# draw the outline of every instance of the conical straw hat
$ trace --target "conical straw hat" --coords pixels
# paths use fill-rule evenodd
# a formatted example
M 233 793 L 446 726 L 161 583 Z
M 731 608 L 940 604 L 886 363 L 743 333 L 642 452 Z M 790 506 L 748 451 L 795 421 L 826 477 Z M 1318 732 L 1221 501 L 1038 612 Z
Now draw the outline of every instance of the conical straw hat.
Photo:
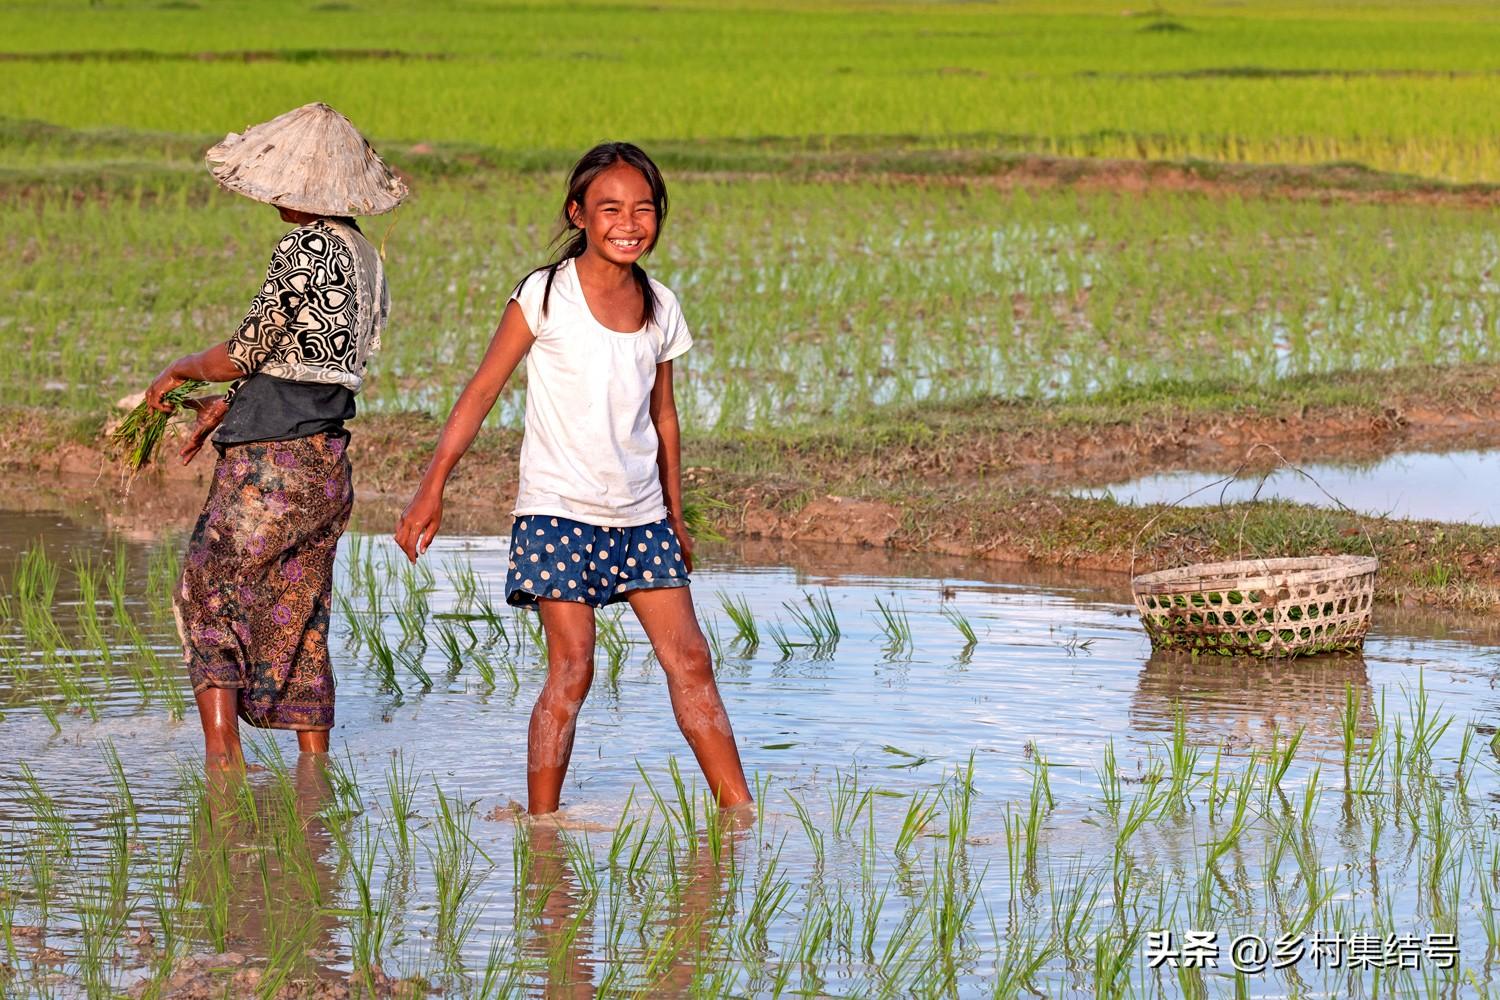
M 232 133 L 207 151 L 206 158 L 211 173 L 222 187 L 260 202 L 321 216 L 356 216 L 380 214 L 394 209 L 407 195 L 406 185 L 386 164 L 347 118 L 322 102 L 314 102 L 247 129 L 243 134 Z

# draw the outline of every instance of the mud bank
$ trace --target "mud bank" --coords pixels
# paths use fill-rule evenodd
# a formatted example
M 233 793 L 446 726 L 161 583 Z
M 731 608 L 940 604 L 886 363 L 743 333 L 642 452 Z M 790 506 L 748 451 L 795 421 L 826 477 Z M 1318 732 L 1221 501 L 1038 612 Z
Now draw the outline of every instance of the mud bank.
M 1386 602 L 1484 611 L 1500 606 L 1500 528 L 1368 518 L 1275 501 L 1189 512 L 1062 495 L 1059 488 L 1156 470 L 1231 464 L 1257 441 L 1272 444 L 1291 461 L 1361 459 L 1412 448 L 1472 447 L 1500 442 L 1500 380 L 1492 367 L 1324 379 L 1313 402 L 1293 384 L 1253 405 L 1214 405 L 1213 397 L 1047 406 L 995 402 L 904 411 L 863 426 L 727 436 L 689 441 L 685 485 L 723 503 L 712 512 L 718 528 L 730 536 L 851 545 L 1121 573 L 1242 556 L 1377 552 L 1383 562 L 1378 596 Z M 119 530 L 145 534 L 192 525 L 212 466 L 209 453 L 185 468 L 175 461 L 139 477 L 127 490 L 87 429 L 29 410 L 10 422 L 17 430 L 0 445 L 0 462 L 19 472 L 0 493 L 0 503 L 14 509 L 82 503 Z M 423 414 L 374 414 L 358 419 L 352 449 L 363 530 L 393 526 L 428 458 L 441 422 Z M 449 484 L 446 528 L 503 533 L 514 488 L 520 434 L 493 430 L 482 435 Z

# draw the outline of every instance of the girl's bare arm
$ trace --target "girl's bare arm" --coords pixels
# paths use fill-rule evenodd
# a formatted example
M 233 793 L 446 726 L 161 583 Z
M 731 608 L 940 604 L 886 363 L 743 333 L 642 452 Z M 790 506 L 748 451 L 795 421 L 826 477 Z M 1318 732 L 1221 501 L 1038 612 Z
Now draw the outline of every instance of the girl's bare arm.
M 472 443 L 506 383 L 534 342 L 534 336 L 518 305 L 512 300 L 507 306 L 484 357 L 454 406 L 437 442 L 434 453 L 413 499 L 401 516 L 395 535 L 398 544 L 413 562 L 425 551 L 440 527 L 443 491 L 452 471 Z
M 685 525 L 681 479 L 680 428 L 672 385 L 672 361 L 658 364 L 649 406 L 649 413 L 658 437 L 658 468 L 664 502 L 667 509 L 669 523 L 678 538 L 688 573 L 692 571 L 692 542 Z

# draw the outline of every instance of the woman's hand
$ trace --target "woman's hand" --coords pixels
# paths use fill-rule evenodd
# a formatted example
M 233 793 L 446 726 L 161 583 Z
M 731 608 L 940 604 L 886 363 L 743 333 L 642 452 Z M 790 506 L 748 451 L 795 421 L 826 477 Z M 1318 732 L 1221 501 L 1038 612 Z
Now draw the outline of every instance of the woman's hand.
M 191 398 L 183 402 L 185 406 L 196 411 L 197 415 L 196 422 L 179 454 L 185 466 L 194 459 L 209 436 L 223 421 L 228 412 L 229 408 L 223 396 Z
M 174 412 L 174 406 L 163 401 L 163 396 L 188 380 L 175 372 L 181 359 L 179 359 L 163 370 L 153 381 L 146 391 L 144 400 L 150 409 L 169 414 Z
M 399 519 L 395 535 L 395 541 L 413 563 L 425 552 L 440 528 L 442 517 L 442 488 L 432 489 L 424 482 Z
M 669 520 L 669 525 L 676 536 L 681 550 L 684 564 L 687 573 L 691 574 L 693 570 L 693 541 L 688 531 L 681 515 L 670 515 Z

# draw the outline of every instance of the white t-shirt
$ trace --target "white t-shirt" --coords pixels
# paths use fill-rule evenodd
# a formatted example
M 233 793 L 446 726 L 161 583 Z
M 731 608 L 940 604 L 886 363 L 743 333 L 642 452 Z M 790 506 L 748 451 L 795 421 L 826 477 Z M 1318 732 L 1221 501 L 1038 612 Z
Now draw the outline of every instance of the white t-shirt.
M 693 342 L 674 293 L 653 279 L 656 319 L 635 333 L 619 333 L 596 321 L 582 293 L 572 258 L 558 266 L 544 317 L 541 311 L 547 272 L 533 273 L 513 295 L 536 339 L 527 357 L 527 395 L 515 514 L 563 516 L 596 526 L 625 527 L 652 523 L 666 516 L 657 463 L 658 438 L 648 410 L 657 364 L 674 359 L 689 349 Z

